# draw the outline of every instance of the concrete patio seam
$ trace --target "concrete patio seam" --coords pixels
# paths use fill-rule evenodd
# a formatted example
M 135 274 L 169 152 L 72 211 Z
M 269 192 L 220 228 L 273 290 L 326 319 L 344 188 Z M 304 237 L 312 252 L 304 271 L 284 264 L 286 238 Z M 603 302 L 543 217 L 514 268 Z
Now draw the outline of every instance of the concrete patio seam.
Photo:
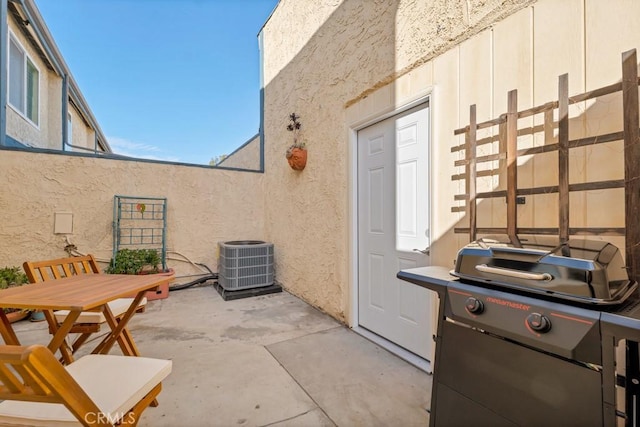
M 304 337 L 311 336 L 342 328 L 346 327 L 342 325 L 338 325 L 315 331 L 307 334 L 301 335 L 295 337 L 289 338 L 279 341 L 269 342 L 268 344 L 264 344 L 265 347 L 269 346 L 276 345 Z
M 338 425 L 326 412 L 320 405 L 309 393 L 306 389 L 291 373 L 280 361 L 265 345 L 264 347 L 265 349 L 300 388 L 309 398 L 316 406 L 331 422 L 334 426 Z M 289 419 L 294 419 L 304 415 L 312 410 L 310 410 L 290 418 Z M 309 336 L 317 334 L 319 332 L 315 332 L 304 336 Z M 292 339 L 281 341 L 285 342 L 293 340 L 298 338 L 292 338 Z M 287 421 L 288 419 L 280 420 L 279 422 Z M 272 423 L 269 425 L 276 424 L 278 423 Z M 332 329 L 338 329 L 336 328 L 329 328 Z
M 308 414 L 312 412 L 316 409 L 318 409 L 323 412 L 322 413 L 326 415 L 326 414 L 319 406 L 316 408 L 314 408 L 297 415 L 287 418 L 257 427 L 267 427 L 277 425 L 283 422 L 294 420 Z M 336 425 L 332 420 L 330 421 L 335 425 Z

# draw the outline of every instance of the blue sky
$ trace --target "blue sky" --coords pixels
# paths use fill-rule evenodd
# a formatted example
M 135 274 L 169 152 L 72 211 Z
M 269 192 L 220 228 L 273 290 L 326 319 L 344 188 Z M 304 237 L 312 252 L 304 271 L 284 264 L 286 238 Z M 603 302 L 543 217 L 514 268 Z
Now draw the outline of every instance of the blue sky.
M 259 52 L 257 35 L 279 0 L 36 0 L 37 6 L 83 94 L 114 151 L 122 154 L 155 159 L 201 164 L 208 164 L 212 157 L 230 153 L 256 134 L 259 129 Z

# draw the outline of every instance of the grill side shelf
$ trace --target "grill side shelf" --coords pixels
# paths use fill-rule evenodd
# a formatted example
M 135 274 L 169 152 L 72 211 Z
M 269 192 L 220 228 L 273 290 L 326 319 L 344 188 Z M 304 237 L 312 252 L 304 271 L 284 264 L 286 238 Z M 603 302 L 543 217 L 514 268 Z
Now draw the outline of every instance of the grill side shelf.
M 614 336 L 617 340 L 624 339 L 635 341 L 640 341 L 640 297 L 636 294 L 633 298 L 617 310 L 610 312 L 602 312 L 601 317 L 602 330 L 603 334 Z
M 430 290 L 437 292 L 441 300 L 444 298 L 447 286 L 454 278 L 446 267 L 433 266 L 424 267 L 402 270 L 397 273 L 397 277 L 402 280 L 412 283 Z

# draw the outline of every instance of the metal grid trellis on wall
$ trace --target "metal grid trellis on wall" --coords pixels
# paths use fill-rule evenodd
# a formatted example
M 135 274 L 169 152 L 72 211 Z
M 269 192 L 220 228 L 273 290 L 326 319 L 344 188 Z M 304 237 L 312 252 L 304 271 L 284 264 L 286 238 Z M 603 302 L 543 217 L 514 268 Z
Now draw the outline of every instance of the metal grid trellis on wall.
M 114 260 L 119 249 L 125 248 L 134 249 L 153 249 L 157 250 L 161 258 L 163 271 L 166 267 L 166 222 L 167 198 L 158 198 L 127 196 L 115 195 L 114 200 L 113 243 L 113 254 Z

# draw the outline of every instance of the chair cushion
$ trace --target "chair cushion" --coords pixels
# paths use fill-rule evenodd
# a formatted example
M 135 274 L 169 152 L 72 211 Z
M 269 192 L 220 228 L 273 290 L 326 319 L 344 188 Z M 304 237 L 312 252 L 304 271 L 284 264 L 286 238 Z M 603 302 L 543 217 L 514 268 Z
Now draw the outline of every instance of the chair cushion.
M 120 298 L 107 303 L 114 316 L 116 317 L 125 313 L 133 301 L 133 298 Z M 104 323 L 106 320 L 102 312 L 82 312 L 76 322 L 77 323 Z M 63 323 L 70 311 L 67 310 L 57 310 L 54 314 L 58 323 Z M 147 302 L 147 298 L 145 297 L 141 300 L 140 306 L 144 306 Z
M 172 364 L 170 360 L 114 355 L 88 355 L 65 367 L 80 386 L 97 405 L 108 420 L 115 422 L 115 418 L 122 416 L 171 373 Z M 0 405 L 0 424 L 55 427 L 60 426 L 77 426 L 82 425 L 64 405 L 47 403 L 4 400 Z M 95 414 L 87 414 L 88 421 L 95 421 Z

